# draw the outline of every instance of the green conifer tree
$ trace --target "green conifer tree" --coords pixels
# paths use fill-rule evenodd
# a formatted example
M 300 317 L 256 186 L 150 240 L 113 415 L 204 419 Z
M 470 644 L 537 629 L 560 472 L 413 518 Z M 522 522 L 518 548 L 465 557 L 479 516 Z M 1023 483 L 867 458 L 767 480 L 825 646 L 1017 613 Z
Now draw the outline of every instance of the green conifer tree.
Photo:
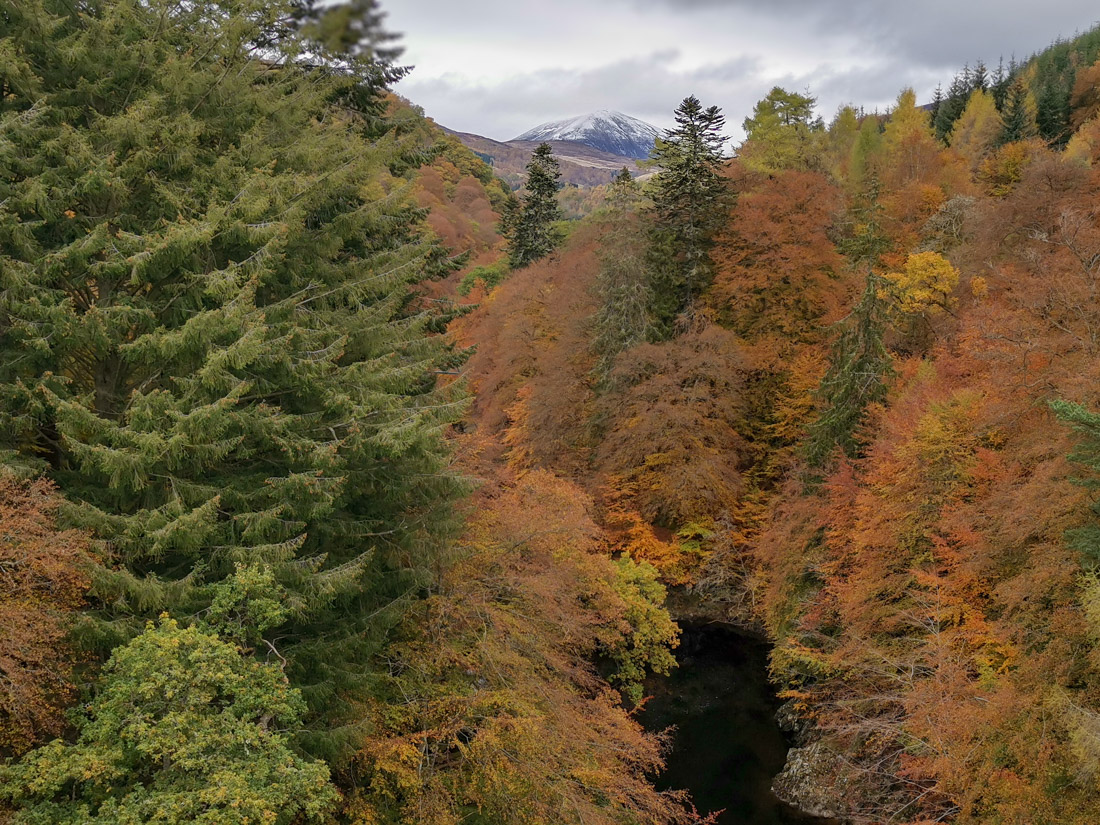
M 90 0 L 77 7 L 63 0 L 0 1 L 0 41 L 7 44 L 0 123 L 0 458 L 28 473 L 48 472 L 68 499 L 67 520 L 103 541 L 112 562 L 97 573 L 92 592 L 104 646 L 118 643 L 160 612 L 192 617 L 210 606 L 214 586 L 242 563 L 264 563 L 287 593 L 288 617 L 276 629 L 292 681 L 308 699 L 323 747 L 335 746 L 332 728 L 345 720 L 346 700 L 369 686 L 370 657 L 404 602 L 427 582 L 428 557 L 456 486 L 439 433 L 458 414 L 462 401 L 436 388 L 434 375 L 456 357 L 429 331 L 435 319 L 410 305 L 413 285 L 431 272 L 440 252 L 423 239 L 405 181 L 390 175 L 407 150 L 394 135 L 376 141 L 377 120 L 351 105 L 380 98 L 384 73 L 372 56 L 320 54 L 303 34 L 272 40 L 271 30 L 294 13 L 290 3 L 259 0 L 113 2 Z
M 821 468 L 830 461 L 838 448 L 849 457 L 857 456 L 862 446 L 857 432 L 869 405 L 884 400 L 887 390 L 886 382 L 891 372 L 891 357 L 885 345 L 886 313 L 882 280 L 874 271 L 880 257 L 890 246 L 882 230 L 878 180 L 872 177 L 861 206 L 856 212 L 855 229 L 851 238 L 841 247 L 854 266 L 866 266 L 867 278 L 861 298 L 843 324 L 840 334 L 832 348 L 828 369 L 819 388 L 820 414 L 810 426 L 803 453 L 811 468 Z
M 941 102 L 937 110 L 933 125 L 936 136 L 941 142 L 945 143 L 956 121 L 964 111 L 971 92 L 969 81 L 969 69 L 964 73 L 957 74 L 954 78 L 945 97 Z
M 510 264 L 514 268 L 523 267 L 549 254 L 560 241 L 554 224 L 563 218 L 556 198 L 559 187 L 560 169 L 549 144 L 543 143 L 536 148 L 527 167 L 528 176 L 525 185 L 526 193 L 508 225 L 509 253 Z
M 1081 485 L 1093 491 L 1100 489 L 1100 414 L 1091 412 L 1082 405 L 1062 400 L 1054 400 L 1050 405 L 1059 420 L 1071 426 L 1079 435 L 1077 447 L 1068 458 L 1086 469 L 1089 475 L 1077 480 Z M 1100 567 L 1100 519 L 1096 519 L 1086 525 L 1069 531 L 1067 537 L 1070 545 L 1079 552 L 1084 563 L 1090 568 Z M 1100 517 L 1100 500 L 1094 500 L 1091 507 L 1095 516 Z
M 751 116 L 745 119 L 743 126 L 747 137 L 738 154 L 744 164 L 752 170 L 772 174 L 787 169 L 815 169 L 820 166 L 824 141 L 822 124 L 814 116 L 815 98 L 774 87 L 765 98 L 757 103 Z
M 1035 137 L 1037 133 L 1035 105 L 1027 86 L 1022 77 L 1017 76 L 1008 87 L 1002 111 L 1003 128 L 997 145 L 1002 145 Z
M 653 323 L 649 313 L 652 303 L 648 275 L 641 187 L 625 167 L 615 177 L 609 190 L 606 227 L 601 237 L 599 254 L 600 270 L 596 283 L 599 306 L 594 319 L 593 351 L 599 356 L 594 374 L 601 381 L 606 378 L 618 353 L 651 337 Z
M 652 183 L 653 210 L 651 237 L 651 273 L 652 315 L 657 336 L 670 335 L 675 319 L 713 279 L 713 264 L 710 255 L 716 233 L 726 223 L 730 197 L 728 182 L 721 174 L 725 138 L 722 133 L 725 121 L 718 107 L 703 108 L 697 97 L 688 96 L 675 111 L 676 126 L 658 140 L 651 157 L 660 170 Z

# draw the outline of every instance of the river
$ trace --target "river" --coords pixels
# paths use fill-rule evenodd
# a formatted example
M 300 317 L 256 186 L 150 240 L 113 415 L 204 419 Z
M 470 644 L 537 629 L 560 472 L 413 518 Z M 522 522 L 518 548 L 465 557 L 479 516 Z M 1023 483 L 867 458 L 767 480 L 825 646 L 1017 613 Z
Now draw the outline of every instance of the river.
M 659 789 L 687 788 L 700 814 L 724 810 L 715 822 L 723 825 L 826 825 L 830 821 L 808 816 L 780 802 L 770 790 L 772 778 L 781 771 L 789 744 L 774 719 L 779 703 L 767 678 L 767 643 L 718 625 L 685 626 L 678 654 L 680 665 L 669 677 L 653 678 L 645 685 L 650 698 L 639 718 L 645 727 L 653 732 L 675 725 L 672 751 L 668 754 L 666 770 L 656 779 Z

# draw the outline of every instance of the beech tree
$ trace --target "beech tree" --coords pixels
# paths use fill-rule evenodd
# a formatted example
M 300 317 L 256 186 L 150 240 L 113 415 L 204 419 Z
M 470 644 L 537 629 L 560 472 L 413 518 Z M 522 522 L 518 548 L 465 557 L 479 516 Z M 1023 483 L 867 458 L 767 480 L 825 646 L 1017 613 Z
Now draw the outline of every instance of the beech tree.
M 0 627 L 0 674 L 0 755 L 20 754 L 45 736 L 57 736 L 65 730 L 64 707 L 74 694 L 71 673 L 75 657 L 67 638 L 88 587 L 87 571 L 93 564 L 86 536 L 78 531 L 57 529 L 56 518 L 60 501 L 53 487 L 47 481 L 24 482 L 0 470 Z
M 651 235 L 653 315 L 660 334 L 669 335 L 676 316 L 691 304 L 712 279 L 713 265 L 710 256 L 716 233 L 725 224 L 729 198 L 729 185 L 721 173 L 725 137 L 721 134 L 725 121 L 717 106 L 705 108 L 695 96 L 688 96 L 675 111 L 676 128 L 666 131 L 653 150 L 653 159 L 660 170 L 653 183 L 653 223 Z
M 560 170 L 549 143 L 542 143 L 536 148 L 527 167 L 528 176 L 525 185 L 526 192 L 506 233 L 509 240 L 509 258 L 512 268 L 523 267 L 549 254 L 557 245 L 559 240 L 554 224 L 563 217 L 556 200 Z
M 292 680 L 330 727 L 343 717 L 347 692 L 365 690 L 369 655 L 423 579 L 437 528 L 447 522 L 446 501 L 459 488 L 447 471 L 440 430 L 458 415 L 462 400 L 436 386 L 434 373 L 455 362 L 445 342 L 429 334 L 437 318 L 410 308 L 412 285 L 438 270 L 439 250 L 423 238 L 405 180 L 390 174 L 413 148 L 392 134 L 380 138 L 374 109 L 384 90 L 373 58 L 321 53 L 306 35 L 280 33 L 294 7 L 265 0 L 119 3 L 95 0 L 76 7 L 60 0 L 33 0 L 0 5 L 0 35 L 9 46 L 0 109 L 0 272 L 0 454 L 21 469 L 48 474 L 68 501 L 61 516 L 103 542 L 115 563 L 94 577 L 91 591 L 104 647 L 116 644 L 160 612 L 190 617 L 210 605 L 212 587 L 242 562 L 267 564 L 288 594 L 289 612 L 277 630 Z

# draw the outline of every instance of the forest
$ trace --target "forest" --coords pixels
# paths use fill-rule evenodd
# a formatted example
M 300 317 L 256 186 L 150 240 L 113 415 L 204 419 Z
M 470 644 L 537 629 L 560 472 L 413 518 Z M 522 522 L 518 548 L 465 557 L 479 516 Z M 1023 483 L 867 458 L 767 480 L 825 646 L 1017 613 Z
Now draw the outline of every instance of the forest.
M 17 824 L 706 825 L 686 790 L 658 789 L 671 735 L 641 725 L 648 687 L 677 667 L 681 625 L 701 617 L 767 640 L 769 678 L 795 736 L 779 790 L 786 801 L 843 823 L 1089 825 L 1100 821 L 1100 270 L 1100 27 L 1017 62 L 967 66 L 925 106 L 906 88 L 886 113 L 844 106 L 826 123 L 811 93 L 773 88 L 744 119 L 745 139 L 729 152 L 723 111 L 687 95 L 639 181 L 634 167 L 592 191 L 564 187 L 550 146 L 536 149 L 518 192 L 391 87 L 409 71 L 377 0 L 0 0 L 0 820 Z

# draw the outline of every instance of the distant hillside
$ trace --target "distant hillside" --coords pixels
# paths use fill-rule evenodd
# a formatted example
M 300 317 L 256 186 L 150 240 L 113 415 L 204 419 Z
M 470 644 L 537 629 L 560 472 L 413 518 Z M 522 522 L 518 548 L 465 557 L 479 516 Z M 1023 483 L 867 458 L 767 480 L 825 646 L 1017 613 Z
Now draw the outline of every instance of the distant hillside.
M 548 140 L 560 165 L 563 183 L 584 187 L 594 186 L 607 183 L 625 166 L 636 176 L 646 173 L 634 159 L 600 150 L 579 142 L 559 140 Z M 521 185 L 526 176 L 525 168 L 535 148 L 543 141 L 535 140 L 516 140 L 501 142 L 478 135 L 447 130 L 490 165 L 495 173 L 514 189 Z
M 518 136 L 514 141 L 566 141 L 584 144 L 598 150 L 620 156 L 636 159 L 648 158 L 660 131 L 650 124 L 619 112 L 607 110 L 601 110 L 596 112 L 569 119 L 545 123 Z

